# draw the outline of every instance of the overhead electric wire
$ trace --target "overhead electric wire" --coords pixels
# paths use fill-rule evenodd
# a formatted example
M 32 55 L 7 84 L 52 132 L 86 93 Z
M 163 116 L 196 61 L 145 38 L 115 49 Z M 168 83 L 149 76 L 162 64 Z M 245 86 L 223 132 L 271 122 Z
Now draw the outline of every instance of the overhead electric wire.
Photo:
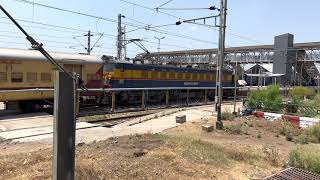
M 135 3 L 129 2 L 125 0 L 120 0 L 120 1 L 133 5 L 146 9 L 159 12 L 160 13 L 168 15 L 172 17 L 175 17 L 180 20 L 183 20 L 183 18 L 173 15 L 169 13 L 167 13 L 157 10 L 158 9 L 171 9 L 169 8 L 155 8 L 155 9 L 148 7 Z M 229 32 L 227 31 L 226 33 L 237 37 L 242 39 L 249 40 L 249 41 L 261 43 L 262 42 L 260 42 L 256 40 L 250 39 L 252 38 L 245 37 L 241 35 L 239 35 L 235 33 Z M 182 10 L 191 9 L 189 10 L 194 9 L 209 9 L 210 11 L 210 7 L 208 8 L 171 8 L 173 11 L 173 9 L 177 10 L 180 9 Z M 201 25 L 205 25 L 207 24 L 203 24 L 195 23 L 194 24 Z M 207 25 L 210 26 L 212 25 Z M 216 26 L 211 26 L 214 27 Z
M 34 5 L 51 9 L 61 11 L 70 13 L 79 15 L 88 17 L 93 18 L 110 22 L 114 23 L 118 23 L 117 20 L 109 18 L 98 16 L 81 12 L 77 11 L 70 10 L 61 8 L 48 5 L 40 3 L 32 2 L 34 1 L 22 0 L 15 0 L 15 1 L 29 4 Z M 124 23 L 129 26 L 137 27 L 139 26 L 134 24 L 128 23 Z
M 157 9 L 152 8 L 139 4 L 127 1 L 128 0 L 119 0 L 125 3 L 129 4 L 142 8 L 147 9 L 151 11 L 155 11 L 160 13 L 163 14 L 164 14 L 171 17 L 178 19 L 180 19 L 180 18 L 172 14 L 160 11 L 155 10 Z
M 227 32 L 225 32 L 229 34 L 237 37 L 243 39 L 254 42 L 264 44 L 264 43 L 251 38 L 246 37 L 239 35 L 235 33 L 233 33 L 229 31 Z M 184 23 L 194 24 L 207 27 L 216 31 L 219 31 L 216 26 L 205 24 L 198 23 L 194 22 L 186 22 Z
M 69 10 L 52 6 L 46 5 L 47 4 L 36 3 L 31 1 L 25 0 L 14 0 L 16 1 L 26 3 L 43 7 L 57 10 L 71 13 L 85 16 L 103 20 L 115 23 L 117 23 L 117 21 L 113 19 L 109 18 L 101 17 L 84 13 L 76 11 Z M 210 41 L 201 40 L 194 38 L 182 35 L 167 31 L 163 32 L 164 31 L 159 29 L 159 30 L 154 29 L 150 31 L 157 31 L 157 32 L 169 35 L 196 41 L 208 43 Z M 150 10 L 155 11 L 155 9 L 149 8 L 145 6 L 139 5 L 138 4 L 129 2 L 125 0 L 119 0 L 121 1 L 139 6 Z M 123 23 L 126 25 L 143 29 L 146 26 L 142 27 L 131 23 Z M 160 12 L 163 14 L 171 15 L 173 17 L 177 19 L 182 19 L 180 18 L 172 15 L 168 13 L 166 13 L 159 11 Z M 40 23 L 43 25 L 45 25 L 45 23 Z M 81 31 L 86 32 L 85 30 L 81 30 Z M 32 23 L 32 21 L 28 21 L 31 23 Z M 62 26 L 59 27 L 63 28 Z M 131 18 L 130 18 L 131 20 L 133 19 Z M 209 43 L 212 44 L 212 42 Z M 71 30 L 73 29 L 72 27 Z M 216 42 L 215 44 L 217 44 Z M 58 29 L 58 26 L 57 27 Z
M 166 10 L 176 10 L 174 11 L 178 10 L 176 11 L 183 10 L 210 10 L 210 8 L 157 8 L 155 9 Z
M 41 41 L 45 42 L 49 42 L 61 44 L 75 45 L 79 45 L 77 44 L 68 42 L 60 41 L 50 40 L 42 39 L 38 39 Z M 18 36 L 8 35 L 4 35 L 0 34 L 1 37 L 6 37 L 20 39 L 27 39 L 24 37 Z

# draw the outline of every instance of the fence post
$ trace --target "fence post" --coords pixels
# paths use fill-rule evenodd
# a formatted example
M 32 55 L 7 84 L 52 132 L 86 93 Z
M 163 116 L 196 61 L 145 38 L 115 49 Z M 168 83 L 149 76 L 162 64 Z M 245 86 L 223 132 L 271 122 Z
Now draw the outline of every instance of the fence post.
M 54 115 L 53 148 L 53 180 L 59 180 L 63 179 L 66 180 L 74 180 L 75 154 L 75 119 L 76 121 L 75 115 L 76 83 L 68 73 L 56 71 L 55 73 L 54 98 Z

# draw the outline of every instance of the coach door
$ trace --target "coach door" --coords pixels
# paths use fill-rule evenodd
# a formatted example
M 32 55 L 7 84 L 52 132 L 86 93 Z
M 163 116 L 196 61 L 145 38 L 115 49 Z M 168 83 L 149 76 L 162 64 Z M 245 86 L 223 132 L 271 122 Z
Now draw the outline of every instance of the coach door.
M 64 68 L 69 72 L 74 72 L 78 74 L 79 74 L 79 75 L 82 79 L 82 65 L 76 64 L 64 64 Z

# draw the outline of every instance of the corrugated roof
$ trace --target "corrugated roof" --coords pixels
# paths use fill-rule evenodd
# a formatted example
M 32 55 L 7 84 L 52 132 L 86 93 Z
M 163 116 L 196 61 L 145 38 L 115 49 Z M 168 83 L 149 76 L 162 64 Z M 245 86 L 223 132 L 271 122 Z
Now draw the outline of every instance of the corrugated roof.
M 10 60 L 23 61 L 27 60 L 32 61 L 47 61 L 47 60 L 39 51 L 35 50 L 16 49 L 4 48 L 0 48 L 0 61 L 5 60 Z M 71 63 L 79 63 L 83 64 L 92 63 L 103 63 L 103 60 L 98 56 L 91 55 L 73 54 L 69 53 L 53 52 L 49 52 L 50 55 L 57 61 Z

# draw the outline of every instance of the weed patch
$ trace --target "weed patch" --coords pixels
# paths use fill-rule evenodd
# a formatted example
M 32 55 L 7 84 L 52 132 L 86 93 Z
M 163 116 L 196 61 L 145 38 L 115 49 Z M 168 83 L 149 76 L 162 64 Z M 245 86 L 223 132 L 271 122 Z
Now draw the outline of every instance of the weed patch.
M 318 173 L 320 173 L 320 156 L 319 147 L 314 147 L 308 146 L 310 147 L 298 147 L 292 150 L 291 151 L 289 154 L 289 160 L 288 164 L 291 166 L 308 170 Z
M 248 126 L 244 124 L 237 124 L 233 125 L 225 125 L 224 128 L 225 132 L 229 133 L 230 134 L 239 134 L 237 135 L 244 134 L 248 134 Z
M 233 121 L 236 117 L 234 114 L 228 111 L 223 111 L 225 112 L 222 112 L 221 116 L 221 120 L 224 120 Z
M 171 146 L 173 146 L 178 150 L 178 154 L 196 163 L 212 164 L 216 165 L 220 165 L 224 166 L 228 164 L 229 162 L 228 158 L 224 152 L 224 148 L 222 146 L 214 144 L 204 141 L 190 137 L 182 136 L 175 136 L 171 137 L 167 136 L 163 136 L 165 137 L 165 141 Z

